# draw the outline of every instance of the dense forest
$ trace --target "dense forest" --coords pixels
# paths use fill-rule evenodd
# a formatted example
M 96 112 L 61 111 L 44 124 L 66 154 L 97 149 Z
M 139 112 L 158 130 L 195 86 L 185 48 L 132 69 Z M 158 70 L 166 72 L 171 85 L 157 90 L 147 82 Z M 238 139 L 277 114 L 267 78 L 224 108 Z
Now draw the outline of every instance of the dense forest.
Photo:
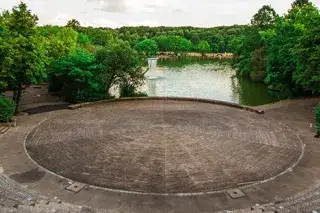
M 0 16 L 0 93 L 10 89 L 14 92 L 13 101 L 9 101 L 0 95 L 0 100 L 18 112 L 23 89 L 28 85 L 44 82 L 48 82 L 50 92 L 62 92 L 67 101 L 74 102 L 91 101 L 109 98 L 109 89 L 114 85 L 121 85 L 121 91 L 126 96 L 140 95 L 134 89 L 143 82 L 141 67 L 145 65 L 145 58 L 168 52 L 182 57 L 187 52 L 199 52 L 204 56 L 208 53 L 233 53 L 234 58 L 232 63 L 238 75 L 250 77 L 253 81 L 262 81 L 268 85 L 270 89 L 281 91 L 289 97 L 316 94 L 320 94 L 320 10 L 307 0 L 296 0 L 284 15 L 278 15 L 271 6 L 265 5 L 253 16 L 251 23 L 244 25 L 225 26 L 208 28 L 188 27 L 122 27 L 117 29 L 84 27 L 75 19 L 70 20 L 65 26 L 37 26 L 38 17 L 28 10 L 26 3 L 22 3 L 10 11 L 4 11 Z

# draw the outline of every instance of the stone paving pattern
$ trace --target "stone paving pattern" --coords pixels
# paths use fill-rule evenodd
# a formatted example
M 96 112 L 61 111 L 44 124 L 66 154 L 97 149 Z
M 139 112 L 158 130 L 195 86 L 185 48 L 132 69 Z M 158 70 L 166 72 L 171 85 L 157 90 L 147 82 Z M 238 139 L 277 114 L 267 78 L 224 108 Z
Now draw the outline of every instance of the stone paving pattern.
M 320 144 L 319 139 L 314 138 L 314 108 L 320 99 L 305 99 L 300 100 L 286 101 L 277 104 L 257 107 L 266 111 L 266 116 L 270 119 L 276 120 L 289 126 L 302 140 L 306 146 L 304 155 L 298 164 L 290 171 L 272 180 L 255 185 L 240 188 L 247 196 L 239 199 L 231 199 L 225 192 L 205 195 L 183 196 L 162 196 L 140 195 L 112 192 L 88 187 L 78 193 L 70 192 L 64 189 L 69 185 L 68 180 L 63 179 L 42 170 L 27 157 L 23 148 L 23 141 L 29 131 L 35 128 L 38 123 L 54 116 L 70 116 L 70 111 L 63 110 L 18 118 L 18 126 L 7 131 L 4 135 L 0 135 L 0 212 L 35 213 L 47 213 L 51 212 L 70 213 L 106 213 L 155 213 L 159 212 L 172 213 L 218 212 L 223 213 L 270 212 L 289 213 L 311 213 L 320 209 Z
M 97 186 L 130 191 L 158 193 L 179 193 L 208 192 L 220 190 L 270 178 L 284 171 L 298 160 L 302 151 L 302 145 L 299 139 L 290 128 L 276 121 L 255 113 L 223 106 L 193 102 L 153 100 L 149 101 L 139 101 L 121 102 L 98 105 L 75 110 L 63 115 L 47 120 L 32 131 L 27 138 L 26 147 L 31 157 L 42 166 L 67 178 Z

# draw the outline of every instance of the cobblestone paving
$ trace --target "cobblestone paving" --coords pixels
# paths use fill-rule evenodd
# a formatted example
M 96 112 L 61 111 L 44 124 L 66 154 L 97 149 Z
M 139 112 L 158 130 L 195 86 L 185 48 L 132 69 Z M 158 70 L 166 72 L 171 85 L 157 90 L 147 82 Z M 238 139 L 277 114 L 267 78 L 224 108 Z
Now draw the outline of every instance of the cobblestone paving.
M 21 213 L 129 213 L 193 213 L 199 212 L 240 213 L 255 213 L 259 212 L 274 213 L 309 213 L 320 212 L 320 165 L 320 140 L 313 137 L 314 115 L 314 106 L 319 103 L 320 99 L 286 101 L 282 103 L 257 108 L 267 110 L 266 114 L 272 125 L 279 125 L 286 130 L 291 131 L 300 136 L 306 146 L 304 155 L 298 165 L 289 172 L 275 179 L 259 185 L 242 189 L 246 193 L 246 197 L 234 200 L 220 193 L 215 195 L 178 197 L 174 196 L 135 196 L 124 193 L 109 193 L 98 190 L 88 189 L 71 195 L 64 190 L 65 183 L 55 176 L 47 174 L 43 177 L 43 171 L 37 170 L 37 166 L 27 160 L 22 147 L 23 138 L 35 124 L 47 118 L 57 115 L 62 117 L 69 117 L 74 113 L 74 118 L 81 117 L 81 113 L 95 113 L 99 107 L 86 108 L 72 112 L 68 111 L 47 113 L 25 117 L 18 122 L 18 127 L 12 128 L 0 137 L 0 213 L 6 213 L 10 212 Z M 135 110 L 130 103 L 126 109 Z M 167 124 L 161 123 L 163 130 L 167 127 Z M 230 117 L 241 116 L 227 113 Z M 286 126 L 279 123 L 273 120 L 283 122 Z M 113 108 L 120 107 L 116 103 Z M 48 198 L 37 194 L 45 194 Z M 204 113 L 204 117 L 211 115 Z M 270 128 L 266 124 L 263 128 Z M 52 186 L 63 187 L 58 189 Z M 181 115 L 179 119 L 185 119 Z M 93 120 L 93 126 L 97 124 Z M 245 124 L 246 119 L 242 119 Z M 222 211 L 222 209 L 230 209 Z
M 223 106 L 201 103 L 157 100 L 159 101 L 137 101 L 113 103 L 84 108 L 47 120 L 32 131 L 28 136 L 26 147 L 32 158 L 44 167 L 61 175 L 77 181 L 103 187 L 130 191 L 158 193 L 191 193 L 215 191 L 269 178 L 281 173 L 296 162 L 300 156 L 303 148 L 299 139 L 290 128 L 276 121 L 255 113 Z

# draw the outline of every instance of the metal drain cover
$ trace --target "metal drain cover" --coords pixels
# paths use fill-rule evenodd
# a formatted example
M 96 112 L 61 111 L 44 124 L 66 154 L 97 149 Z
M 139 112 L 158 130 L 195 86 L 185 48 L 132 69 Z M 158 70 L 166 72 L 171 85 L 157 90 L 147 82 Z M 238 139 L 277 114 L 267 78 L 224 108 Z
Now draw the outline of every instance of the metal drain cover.
M 236 199 L 241 198 L 246 196 L 241 190 L 237 189 L 233 189 L 231 190 L 227 190 L 227 192 L 232 199 Z
M 74 192 L 78 192 L 82 190 L 86 185 L 87 184 L 80 183 L 78 182 L 74 182 L 74 183 L 70 185 L 67 187 L 66 186 L 66 190 L 68 190 Z

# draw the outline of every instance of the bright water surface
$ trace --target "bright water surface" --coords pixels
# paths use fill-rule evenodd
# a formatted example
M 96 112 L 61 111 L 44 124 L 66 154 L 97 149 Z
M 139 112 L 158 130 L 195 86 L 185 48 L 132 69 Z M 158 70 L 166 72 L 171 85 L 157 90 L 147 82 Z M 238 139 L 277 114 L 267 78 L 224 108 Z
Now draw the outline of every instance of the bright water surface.
M 243 105 L 254 106 L 266 104 L 275 102 L 280 100 L 272 96 L 266 85 L 262 83 L 253 82 L 249 79 L 235 77 L 235 71 L 226 63 L 209 60 L 190 59 L 186 60 L 168 60 L 158 61 L 157 75 L 160 78 L 154 79 L 146 80 L 146 84 L 141 90 L 148 93 L 149 96 L 190 97 L 199 98 L 212 99 L 237 103 Z

